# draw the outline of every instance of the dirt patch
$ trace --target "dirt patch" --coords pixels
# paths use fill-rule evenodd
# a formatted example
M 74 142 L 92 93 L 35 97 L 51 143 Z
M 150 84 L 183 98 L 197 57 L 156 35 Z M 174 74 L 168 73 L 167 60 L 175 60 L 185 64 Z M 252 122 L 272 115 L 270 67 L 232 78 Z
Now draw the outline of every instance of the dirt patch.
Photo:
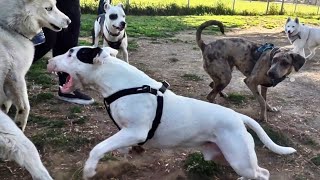
M 320 103 L 320 62 L 320 52 L 312 60 L 307 62 L 301 70 L 291 76 L 296 81 L 290 82 L 288 78 L 274 88 L 270 88 L 268 92 L 268 99 L 269 103 L 279 108 L 280 112 L 268 112 L 269 122 L 261 122 L 262 126 L 267 126 L 287 137 L 289 144 L 298 150 L 297 154 L 286 156 L 276 155 L 258 144 L 256 149 L 260 165 L 270 171 L 271 179 L 316 179 L 320 177 L 320 169 L 310 159 L 320 153 L 320 111 L 318 107 Z M 109 137 L 117 131 L 104 109 L 101 96 L 92 91 L 86 91 L 96 99 L 97 103 L 90 106 L 82 106 L 66 103 L 53 98 L 46 102 L 31 103 L 31 118 L 26 130 L 26 135 L 30 138 L 47 136 L 46 142 L 36 139 L 45 165 L 55 179 L 60 180 L 81 179 L 83 165 L 94 145 Z M 178 94 L 203 100 L 210 91 L 209 84 L 211 80 L 203 70 L 201 53 L 195 42 L 195 31 L 183 32 L 172 38 L 158 39 L 140 38 L 134 39 L 139 46 L 137 50 L 129 54 L 130 63 L 142 70 L 152 77 L 160 81 L 167 80 L 171 85 L 171 89 Z M 186 179 L 183 164 L 187 154 L 194 150 L 179 149 L 175 151 L 171 150 L 147 150 L 141 155 L 129 155 L 125 160 L 121 154 L 114 152 L 112 157 L 116 157 L 116 165 L 107 165 L 114 162 L 108 159 L 100 162 L 99 171 L 103 180 L 113 174 L 118 179 Z M 230 85 L 224 91 L 229 94 L 239 94 L 244 97 L 237 103 L 221 97 L 217 97 L 217 103 L 248 115 L 258 120 L 259 105 L 243 82 L 244 76 L 235 69 Z M 289 44 L 285 34 L 279 30 L 252 29 L 246 31 L 234 30 L 228 33 L 227 36 L 240 36 L 250 40 L 262 43 L 269 42 L 281 47 Z M 0 179 L 4 180 L 23 179 L 32 179 L 27 172 L 11 162 L 0 162 Z M 54 85 L 49 88 L 42 88 L 29 82 L 29 96 L 47 92 L 57 95 L 58 86 Z M 63 123 L 54 123 L 55 126 L 45 126 L 32 120 L 36 116 L 40 116 L 48 119 L 53 122 L 63 121 Z M 234 179 L 238 176 L 233 171 L 227 171 L 222 175 L 213 177 L 215 179 Z M 202 35 L 206 43 L 218 38 L 223 38 L 223 36 Z M 119 167 L 122 171 L 114 171 L 115 167 Z M 55 84 L 58 77 L 52 76 Z M 60 139 L 50 139 L 51 136 L 62 138 Z M 71 109 L 76 106 L 80 111 Z

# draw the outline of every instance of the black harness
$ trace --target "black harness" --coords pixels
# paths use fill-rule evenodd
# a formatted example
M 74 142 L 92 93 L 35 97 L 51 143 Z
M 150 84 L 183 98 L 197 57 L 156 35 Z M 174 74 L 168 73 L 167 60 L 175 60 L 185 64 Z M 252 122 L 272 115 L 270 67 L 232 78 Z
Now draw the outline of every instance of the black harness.
M 116 100 L 124 96 L 136 94 L 147 93 L 153 94 L 153 95 L 157 96 L 157 105 L 156 114 L 152 124 L 152 126 L 148 133 L 147 137 L 145 141 L 138 144 L 138 145 L 142 145 L 147 142 L 147 140 L 151 139 L 154 135 L 157 128 L 161 122 L 161 120 L 163 109 L 163 96 L 158 95 L 158 91 L 160 91 L 163 95 L 169 86 L 169 84 L 165 81 L 162 82 L 162 87 L 159 89 L 154 89 L 147 85 L 143 85 L 142 87 L 138 87 L 121 90 L 113 94 L 106 98 L 104 98 L 104 104 L 108 113 L 109 116 L 112 120 L 119 130 L 121 130 L 121 128 L 116 122 L 112 116 L 111 111 L 110 104 Z
M 103 35 L 104 38 L 110 47 L 114 49 L 118 49 L 116 50 L 120 49 L 121 43 L 122 45 L 122 41 L 126 36 L 126 32 L 124 32 L 124 34 L 122 38 L 121 38 L 117 41 L 116 42 L 108 40 L 106 37 L 106 36 Z M 107 30 L 111 36 L 118 36 L 120 33 L 120 31 L 118 35 L 111 34 L 108 29 Z
M 295 34 L 297 35 L 289 36 L 289 38 L 292 44 L 293 43 L 298 39 L 301 39 L 300 32 L 299 33 Z

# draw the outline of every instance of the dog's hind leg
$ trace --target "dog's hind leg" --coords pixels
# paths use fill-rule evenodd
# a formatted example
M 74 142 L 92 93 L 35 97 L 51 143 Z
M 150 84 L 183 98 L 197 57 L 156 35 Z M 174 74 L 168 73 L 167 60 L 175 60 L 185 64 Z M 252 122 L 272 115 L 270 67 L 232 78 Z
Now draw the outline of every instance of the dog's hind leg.
M 310 53 L 306 58 L 307 60 L 311 60 L 315 55 L 316 51 L 315 53 L 317 47 L 311 47 L 310 49 L 309 47 Z
M 266 96 L 267 92 L 267 87 L 263 86 L 261 86 L 261 94 L 265 101 L 266 102 L 267 110 L 271 112 L 275 112 L 278 111 L 277 108 L 270 106 L 267 102 Z
M 211 160 L 217 163 L 225 165 L 228 165 L 228 163 L 224 157 L 221 151 L 217 145 L 213 142 L 208 142 L 203 145 L 202 146 L 202 151 L 204 158 L 204 160 L 209 161 Z
M 223 96 L 225 95 L 221 92 L 230 82 L 232 77 L 232 74 L 230 66 L 226 63 L 221 63 L 217 65 L 216 64 L 214 68 L 210 67 L 209 67 L 208 71 L 207 71 L 213 81 L 214 82 L 210 83 L 210 88 L 211 86 L 212 90 L 207 96 L 207 98 L 210 102 L 214 102 L 215 98 L 218 93 Z M 216 62 L 219 63 L 219 62 L 220 61 Z
M 150 129 L 142 127 L 138 127 L 133 129 L 124 128 L 114 135 L 96 145 L 91 151 L 88 159 L 85 164 L 83 172 L 83 175 L 84 179 L 88 179 L 94 176 L 96 173 L 95 169 L 99 161 L 104 155 L 105 153 L 121 148 L 123 148 L 138 144 L 139 143 L 145 141 L 146 138 L 149 130 Z
M 269 174 L 268 170 L 259 167 L 257 157 L 254 148 L 254 141 L 252 137 L 246 130 L 243 126 L 239 129 L 235 130 L 229 129 L 231 130 L 223 130 L 222 135 L 217 138 L 217 144 L 221 150 L 224 156 L 230 165 L 236 172 L 238 175 L 242 176 L 242 179 L 250 179 L 269 180 Z

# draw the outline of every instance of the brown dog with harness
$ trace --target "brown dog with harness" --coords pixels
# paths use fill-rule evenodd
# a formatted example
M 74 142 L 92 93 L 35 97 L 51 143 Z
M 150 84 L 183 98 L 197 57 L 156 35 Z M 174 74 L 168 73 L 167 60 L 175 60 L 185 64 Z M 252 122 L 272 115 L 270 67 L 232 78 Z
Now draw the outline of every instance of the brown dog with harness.
M 264 46 L 262 44 L 256 43 L 240 38 L 227 38 L 219 39 L 206 45 L 201 38 L 202 31 L 207 27 L 213 25 L 217 25 L 222 33 L 224 34 L 224 25 L 220 22 L 215 20 L 211 20 L 205 22 L 198 27 L 196 34 L 196 41 L 202 52 L 203 58 L 203 66 L 205 70 L 213 80 L 210 84 L 212 91 L 208 94 L 207 99 L 213 103 L 217 94 L 223 95 L 222 90 L 231 82 L 233 67 L 236 67 L 240 72 L 246 76 L 244 81 L 253 94 L 257 99 L 260 104 L 261 110 L 260 119 L 267 121 L 267 115 L 266 110 L 273 111 L 277 111 L 277 109 L 272 107 L 266 103 L 266 98 L 267 88 L 270 87 L 275 86 L 283 80 L 291 73 L 293 69 L 297 71 L 305 64 L 305 58 L 296 53 L 291 52 L 287 49 L 274 47 L 271 43 Z M 261 94 L 259 93 L 258 86 L 261 85 Z

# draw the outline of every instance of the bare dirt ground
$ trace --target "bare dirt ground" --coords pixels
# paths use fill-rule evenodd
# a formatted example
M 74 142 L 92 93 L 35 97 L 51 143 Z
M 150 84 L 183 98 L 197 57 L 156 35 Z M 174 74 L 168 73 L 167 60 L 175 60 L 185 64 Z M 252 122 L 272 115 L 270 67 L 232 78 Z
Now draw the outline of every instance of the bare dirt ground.
M 259 144 L 256 148 L 259 164 L 270 171 L 271 179 L 279 180 L 306 179 L 315 180 L 320 178 L 320 168 L 309 160 L 320 153 L 320 62 L 320 52 L 313 60 L 307 62 L 299 72 L 292 75 L 295 81 L 291 83 L 288 78 L 275 87 L 268 90 L 268 101 L 279 109 L 279 112 L 268 112 L 268 122 L 259 122 L 263 125 L 267 126 L 287 137 L 287 143 L 297 149 L 297 154 L 282 156 L 273 153 Z M 93 91 L 85 91 L 96 99 L 97 103 L 90 106 L 82 106 L 66 103 L 56 99 L 56 97 L 36 103 L 31 102 L 31 116 L 26 131 L 26 135 L 36 140 L 45 165 L 54 178 L 58 180 L 80 179 L 82 173 L 81 169 L 90 151 L 97 143 L 114 134 L 117 130 L 107 115 L 102 102 L 102 97 Z M 178 94 L 203 100 L 210 91 L 209 85 L 211 81 L 208 75 L 203 71 L 201 53 L 195 42 L 195 31 L 183 32 L 172 38 L 160 39 L 140 38 L 136 40 L 139 46 L 138 50 L 130 52 L 129 60 L 131 64 L 142 70 L 152 77 L 160 81 L 167 80 L 171 85 L 170 89 Z M 104 158 L 99 167 L 101 179 L 131 179 L 147 180 L 152 179 L 186 179 L 183 163 L 188 153 L 193 152 L 193 150 L 180 149 L 176 150 L 147 150 L 142 155 L 130 154 L 127 160 L 116 152 Z M 246 98 L 240 103 L 235 103 L 221 97 L 217 97 L 217 103 L 248 115 L 259 121 L 259 105 L 243 82 L 244 76 L 235 69 L 232 81 L 224 92 L 231 94 L 240 94 Z M 243 37 L 250 40 L 262 43 L 269 42 L 279 46 L 285 46 L 289 43 L 282 30 L 268 30 L 256 28 L 246 30 L 235 30 L 228 32 L 227 36 Z M 14 162 L 0 162 L 0 180 L 12 180 L 31 179 L 28 172 L 18 167 Z M 29 81 L 29 93 L 31 98 L 40 93 L 50 93 L 56 96 L 58 87 L 55 85 L 49 88 L 44 88 Z M 239 177 L 228 168 L 211 179 L 235 179 Z M 51 127 L 40 122 L 36 122 L 32 118 L 41 116 L 53 122 L 63 122 L 62 127 Z M 208 43 L 216 38 L 222 38 L 222 36 L 203 35 L 203 39 Z M 49 143 L 44 140 L 46 136 L 54 136 L 54 142 L 51 138 Z M 75 112 L 74 107 L 79 108 L 80 112 Z M 54 84 L 57 78 L 52 75 Z

